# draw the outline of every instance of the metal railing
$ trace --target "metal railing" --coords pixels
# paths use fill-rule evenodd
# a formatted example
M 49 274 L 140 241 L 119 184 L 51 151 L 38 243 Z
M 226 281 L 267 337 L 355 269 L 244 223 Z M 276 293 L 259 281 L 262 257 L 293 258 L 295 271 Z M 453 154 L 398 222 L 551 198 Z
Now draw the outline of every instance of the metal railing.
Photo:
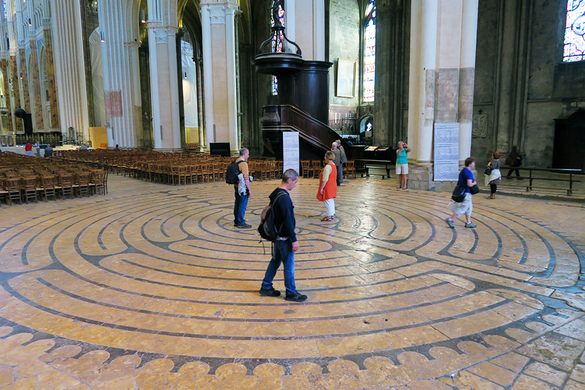
M 534 188 L 539 188 L 534 186 L 535 181 L 564 182 L 568 183 L 568 188 L 566 188 L 567 195 L 569 196 L 573 195 L 574 184 L 582 182 L 574 177 L 585 175 L 585 171 L 578 169 L 545 168 L 519 167 L 511 167 L 507 166 L 501 168 L 501 172 L 508 170 L 512 172 L 516 170 L 524 172 L 528 170 L 528 176 L 520 175 L 522 176 L 516 176 L 521 179 L 528 179 L 528 185 L 526 185 L 526 192 L 532 192 Z M 540 172 L 553 173 L 563 175 L 559 177 L 552 177 L 534 176 Z M 501 176 L 510 178 L 515 176 Z

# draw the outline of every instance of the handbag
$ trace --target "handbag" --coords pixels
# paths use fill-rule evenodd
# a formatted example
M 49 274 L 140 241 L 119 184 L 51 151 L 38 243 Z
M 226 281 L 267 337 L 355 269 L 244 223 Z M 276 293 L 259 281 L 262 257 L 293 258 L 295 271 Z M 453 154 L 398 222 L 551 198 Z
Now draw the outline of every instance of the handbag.
M 458 203 L 460 203 L 464 201 L 466 192 L 465 188 L 462 188 L 462 187 L 458 185 L 454 188 L 451 199 L 455 202 Z
M 470 189 L 470 193 L 473 195 L 477 194 L 481 191 L 480 190 L 477 184 L 473 185 Z
M 484 174 L 488 176 L 491 175 L 492 169 L 491 167 L 486 167 L 484 171 Z

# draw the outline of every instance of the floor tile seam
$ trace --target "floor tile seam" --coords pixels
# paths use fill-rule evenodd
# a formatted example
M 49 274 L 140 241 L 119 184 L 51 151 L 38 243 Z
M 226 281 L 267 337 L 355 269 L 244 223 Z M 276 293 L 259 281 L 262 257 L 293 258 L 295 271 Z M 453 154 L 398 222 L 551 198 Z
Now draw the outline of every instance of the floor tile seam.
M 57 224 L 61 225 L 62 224 L 64 225 L 59 232 L 57 232 L 56 236 L 59 236 L 79 223 L 87 221 L 87 217 L 81 221 L 76 220 L 88 213 L 91 217 L 97 216 L 101 217 L 96 221 L 99 221 L 110 217 L 113 215 L 108 215 L 104 216 L 103 211 L 99 210 L 93 210 L 93 209 L 81 214 L 77 213 L 70 217 L 65 218 L 61 221 L 56 224 L 54 223 L 48 229 L 55 229 Z M 29 239 L 24 247 L 28 247 L 31 241 L 43 234 L 48 230 L 45 228 L 40 228 L 42 230 Z M 76 236 L 78 240 L 78 236 L 88 229 L 90 225 L 86 225 Z M 0 245 L 0 249 L 9 242 L 7 241 Z M 112 213 L 116 213 L 116 211 L 112 209 Z M 71 225 L 73 219 L 75 219 Z M 19 235 L 23 233 L 22 231 Z
M 462 268 L 473 272 L 486 274 L 490 276 L 506 279 L 519 283 L 524 284 L 531 285 L 535 287 L 553 289 L 558 287 L 543 284 L 539 283 L 533 283 L 530 281 L 533 277 L 528 274 L 526 275 L 527 279 L 526 280 L 500 274 L 478 268 L 475 264 L 471 264 L 467 265 L 459 263 L 455 264 L 455 260 L 449 261 L 445 259 L 441 258 L 433 258 L 426 255 L 420 255 L 419 260 L 425 259 L 423 260 L 429 261 L 438 262 L 448 266 L 458 268 Z M 443 268 L 436 270 L 445 270 Z
M 27 218 L 27 220 L 12 226 L 12 228 L 17 227 L 24 224 L 38 224 L 38 219 L 47 219 L 43 222 L 48 222 L 54 218 L 54 214 L 52 213 L 50 214 L 45 214 L 35 218 L 31 220 Z M 95 210 L 95 202 L 81 208 L 72 205 L 61 211 L 69 211 L 73 209 L 77 211 L 83 211 L 83 212 Z M 131 197 L 133 198 L 128 200 L 128 203 L 135 203 L 136 201 L 132 195 Z M 148 201 L 145 198 L 144 202 Z M 120 207 L 124 207 L 121 204 Z M 138 195 L 141 196 L 143 195 Z
M 427 307 L 431 307 L 466 298 L 470 295 L 463 295 L 451 296 L 434 301 L 429 301 L 415 306 L 408 306 L 400 307 L 384 310 L 354 314 L 347 314 L 324 317 L 288 318 L 266 318 L 262 319 L 246 318 L 235 318 L 195 316 L 182 314 L 175 314 L 164 312 L 156 312 L 144 309 L 137 309 L 98 301 L 64 290 L 41 278 L 36 279 L 45 286 L 71 298 L 99 306 L 104 306 L 124 311 L 134 312 L 156 316 L 159 315 L 164 317 L 192 319 L 204 321 L 222 322 L 253 323 L 263 323 L 265 324 L 274 322 L 287 323 L 308 323 L 333 321 L 343 319 L 364 319 L 389 314 L 415 310 Z M 493 303 L 476 310 L 478 311 L 499 304 L 509 304 L 502 299 L 498 302 Z M 28 303 L 42 307 L 45 307 L 29 299 Z M 464 316 L 472 311 L 466 311 L 458 315 Z M 414 327 L 423 323 L 417 323 L 408 325 Z M 427 318 L 427 323 L 433 321 L 440 321 Z M 398 328 L 383 328 L 387 330 L 393 330 Z M 444 320 L 451 319 L 452 317 L 439 319 Z
M 81 214 L 77 213 L 69 217 L 63 218 L 57 223 L 51 220 L 55 217 L 51 215 L 47 216 L 48 220 L 44 222 L 50 224 L 49 228 L 53 228 L 59 224 L 67 224 L 62 230 L 68 229 L 71 225 L 69 224 L 73 219 L 82 217 L 83 215 L 88 214 L 95 216 L 96 215 L 102 215 L 103 211 L 91 209 Z M 5 241 L 0 244 L 0 250 L 9 242 L 19 235 L 26 233 L 28 229 L 20 232 L 10 237 L 10 239 Z M 39 235 L 44 233 L 47 228 L 42 228 L 37 224 L 34 226 L 42 230 L 38 233 L 28 240 L 30 241 Z M 72 223 L 74 225 L 78 223 L 79 221 Z M 30 221 L 32 224 L 35 221 Z M 62 231 L 61 232 L 58 234 L 62 234 Z
M 280 336 L 272 337 L 256 337 L 226 336 L 213 336 L 202 334 L 178 333 L 143 328 L 139 328 L 125 325 L 111 324 L 66 313 L 44 306 L 36 305 L 33 301 L 27 303 L 40 310 L 58 316 L 111 329 L 118 329 L 135 332 L 150 334 L 158 334 L 175 337 L 186 337 L 194 339 L 236 340 L 239 341 L 265 341 L 278 340 L 287 341 L 310 340 L 317 340 L 340 339 L 351 337 L 357 337 L 378 334 L 389 333 L 384 329 L 336 335 L 308 336 L 294 336 L 284 337 Z M 451 339 L 432 326 L 433 321 L 415 326 L 406 326 L 394 328 L 391 332 L 398 332 L 403 330 L 414 329 L 429 326 L 439 333 L 444 335 L 447 339 Z M 477 311 L 472 311 L 463 315 L 452 318 L 445 319 L 443 322 L 475 315 Z M 23 303 L 27 301 L 27 298 L 16 291 L 12 289 L 12 295 L 18 298 Z M 506 301 L 492 305 L 494 308 L 504 305 Z
M 519 350 L 539 339 L 549 334 L 554 333 L 558 334 L 558 335 L 572 339 L 581 343 L 585 343 L 583 340 L 577 339 L 557 332 L 557 330 L 577 320 L 581 319 L 585 316 L 585 312 L 576 312 L 577 315 L 573 318 L 566 322 L 558 324 L 551 326 L 543 332 L 535 331 L 536 335 L 524 341 L 519 345 L 513 349 L 513 353 L 514 352 L 527 358 L 531 361 L 535 361 L 543 363 L 549 365 L 545 362 L 543 362 L 529 355 L 524 354 Z M 527 363 L 525 367 L 529 365 Z
M 109 271 L 115 272 L 120 275 L 133 278 L 135 277 L 132 275 L 125 274 L 119 271 L 115 271 L 111 268 L 107 268 L 100 263 L 106 260 L 115 260 L 130 264 L 135 267 L 147 269 L 165 274 L 181 276 L 196 279 L 220 280 L 239 281 L 256 281 L 258 278 L 249 279 L 245 278 L 227 278 L 215 276 L 186 274 L 175 272 L 167 271 L 134 262 L 129 261 L 125 259 L 112 258 L 119 255 L 115 255 L 111 256 L 108 256 L 100 260 L 98 268 Z M 294 278 L 298 281 L 306 281 L 332 279 L 361 276 L 367 276 L 390 271 L 391 272 L 395 272 L 401 268 L 407 267 L 408 265 L 404 266 L 396 266 L 398 267 L 369 272 L 340 274 L 321 276 L 316 276 L 311 278 L 301 277 Z M 264 272 L 265 268 L 255 270 L 250 270 L 250 272 Z M 406 279 L 413 279 L 412 275 Z M 396 279 L 390 279 L 387 281 L 393 281 Z M 345 266 L 339 268 L 350 268 Z M 399 278 L 396 280 L 403 280 L 403 278 Z M 216 270 L 221 268 L 211 268 Z M 303 271 L 309 270 L 311 269 L 303 269 Z M 361 285 L 371 285 L 367 283 Z
M 162 261 L 181 266 L 188 267 L 194 271 L 201 269 L 208 269 L 222 271 L 260 272 L 265 273 L 267 261 L 262 262 L 264 266 L 261 268 L 246 268 L 216 267 L 204 265 L 200 265 L 181 263 L 155 256 L 145 254 L 145 257 L 150 257 L 158 261 Z M 204 277 L 204 276 L 182 272 L 161 269 L 153 266 L 147 265 L 126 259 L 116 259 L 133 265 L 167 274 L 178 275 L 183 276 Z M 314 267 L 299 267 L 295 270 L 299 272 L 323 270 L 343 270 L 355 268 L 356 264 L 342 264 L 340 265 Z M 340 274 L 343 275 L 348 275 L 359 276 L 370 275 L 370 273 L 353 273 L 351 274 Z M 299 278 L 296 280 L 313 280 L 321 277 L 316 277 L 314 278 Z M 116 256 L 124 256 L 123 252 L 122 254 L 112 255 L 108 256 L 102 260 Z M 339 277 L 342 277 L 334 275 L 327 275 L 326 278 Z M 249 262 L 260 263 L 260 261 L 247 261 Z M 206 258 L 206 260 L 212 261 L 213 259 Z M 325 261 L 329 261 L 332 259 L 322 260 Z M 231 278 L 230 278 L 227 280 L 236 280 Z
M 354 314 L 347 314 L 324 317 L 288 318 L 252 319 L 253 318 L 243 319 L 237 318 L 193 316 L 179 314 L 175 315 L 164 312 L 156 312 L 144 309 L 139 309 L 98 301 L 93 298 L 89 298 L 70 291 L 65 290 L 49 281 L 40 276 L 35 279 L 42 284 L 74 299 L 78 299 L 92 304 L 101 305 L 118 309 L 139 312 L 145 314 L 149 314 L 181 318 L 190 318 L 214 321 L 253 322 L 304 322 L 323 321 L 350 318 L 362 318 L 398 312 L 417 310 L 421 308 L 434 306 L 467 298 L 475 293 L 453 295 L 433 301 L 428 301 L 412 306 L 408 306 L 400 307 L 384 310 Z M 392 296 L 399 296 L 421 291 L 430 290 L 430 288 L 422 288 L 415 291 L 410 291 L 406 293 L 398 293 Z M 508 298 L 499 297 L 501 302 L 505 300 L 512 302 L 514 301 Z M 194 301 L 189 302 L 202 304 L 202 303 Z M 246 306 L 245 303 L 239 306 Z M 176 299 L 171 301 L 177 302 Z
M 539 223 L 531 220 L 532 223 L 534 223 L 540 228 L 546 231 L 551 231 Z M 497 221 L 493 218 L 486 214 L 486 215 L 483 216 L 486 217 L 492 220 L 497 223 L 501 223 L 501 221 Z M 513 212 L 512 215 L 513 215 L 520 219 L 526 219 L 525 217 L 516 215 Z M 543 236 L 539 235 L 542 241 L 545 241 Z M 563 237 L 559 237 L 563 241 L 567 241 Z M 533 229 L 529 229 L 532 231 L 536 234 L 538 234 Z M 506 217 L 508 217 L 509 212 L 506 212 Z M 519 222 L 515 222 L 522 226 L 524 226 Z M 492 209 L 486 211 L 486 212 L 490 212 L 493 210 Z M 490 226 L 486 224 L 486 226 L 488 226 L 489 227 Z M 526 251 L 528 249 L 525 249 L 525 253 Z M 477 209 L 481 209 L 481 207 Z M 493 230 L 491 227 L 489 228 Z M 496 236 L 498 236 L 497 233 Z
M 174 285 L 160 282 L 158 283 L 153 282 L 153 283 L 176 287 L 179 288 L 189 288 L 206 290 L 211 291 L 239 292 L 248 292 L 252 290 L 229 290 L 225 289 L 209 288 L 199 288 L 195 286 Z M 81 279 L 90 283 L 94 283 L 106 288 L 116 288 L 112 286 L 91 280 L 72 271 L 68 269 L 64 269 L 63 271 L 67 272 Z M 305 289 L 305 291 L 324 291 L 342 289 L 347 287 L 342 286 L 340 287 L 325 287 L 321 288 Z M 121 277 L 128 278 L 130 276 L 107 269 L 100 269 L 104 272 L 112 273 L 116 275 Z M 376 285 L 381 284 L 387 282 L 385 281 L 369 284 L 372 285 Z M 389 281 L 394 281 L 404 280 L 404 278 L 398 278 Z M 275 280 L 283 283 L 284 279 L 275 279 Z M 127 292 L 136 293 L 129 290 Z M 130 278 L 132 281 L 137 279 Z
M 98 242 L 103 249 L 105 249 L 100 243 L 103 232 L 116 221 L 122 218 L 131 217 L 131 215 L 125 214 L 117 215 L 117 218 L 103 226 L 97 236 Z M 89 229 L 91 225 L 88 225 L 81 230 L 76 236 L 76 240 L 77 242 L 84 233 Z M 120 232 L 119 237 L 125 226 L 132 222 L 130 221 L 119 227 Z M 146 211 L 153 209 L 159 209 L 155 206 L 146 207 Z M 106 218 L 104 218 L 93 222 L 96 223 Z M 145 210 L 142 206 L 139 210 L 143 211 Z M 121 237 L 120 238 L 121 241 Z
M 440 287 L 451 283 L 439 281 L 437 283 L 427 286 L 419 287 L 415 289 L 401 291 L 393 293 L 385 294 L 381 296 L 363 298 L 352 300 L 340 300 L 328 302 L 318 301 L 320 302 L 305 302 L 304 305 L 323 304 L 333 304 L 353 302 L 358 302 L 373 299 L 378 299 L 402 295 L 411 294 L 426 290 L 431 288 Z M 208 303 L 226 305 L 244 305 L 281 306 L 281 304 L 251 303 L 218 302 L 211 301 L 207 301 L 187 300 L 191 302 L 203 304 L 210 304 Z M 124 291 L 109 285 L 106 285 L 101 283 L 97 283 L 80 275 L 70 272 L 70 274 L 77 275 L 77 277 L 84 280 L 107 288 L 116 290 L 134 295 L 144 296 L 148 296 L 150 295 L 135 292 L 128 290 Z M 210 291 L 237 292 L 256 293 L 258 290 L 219 290 L 215 289 Z M 171 285 L 172 287 L 187 288 L 187 286 Z M 150 296 L 154 298 L 166 299 L 166 297 L 158 296 Z M 193 289 L 202 290 L 206 289 L 193 287 Z M 136 281 L 141 279 L 132 279 Z M 164 283 L 155 283 L 159 285 Z M 327 291 L 327 289 L 323 289 L 322 291 Z M 176 298 L 172 300 L 177 300 Z
M 519 373 L 515 373 L 505 368 L 498 366 L 497 367 L 509 372 L 513 375 L 513 381 L 508 385 L 504 385 L 494 381 L 481 374 L 477 372 L 473 372 L 469 371 L 470 368 L 474 368 L 482 364 L 487 363 L 485 362 L 481 362 L 469 368 L 466 368 L 465 371 L 477 376 L 486 381 L 497 386 L 500 386 L 504 388 L 511 388 L 512 385 L 520 375 Z
M 517 382 L 518 379 L 522 376 L 526 376 L 530 378 L 532 378 L 545 383 L 551 386 L 553 386 L 553 389 L 564 389 L 566 384 L 566 382 L 568 382 L 570 375 L 567 375 L 567 377 L 564 381 L 564 383 L 560 386 L 559 386 L 548 381 L 546 376 L 542 378 L 537 377 L 531 374 L 525 373 L 523 370 L 522 372 L 518 374 L 518 376 L 514 382 L 513 384 Z M 528 362 L 535 362 L 533 361 L 539 362 L 536 360 L 532 359 Z
M 143 237 L 147 237 L 144 233 L 145 224 L 146 225 L 150 224 L 158 218 L 171 212 L 182 211 L 187 210 L 191 211 L 200 210 L 209 207 L 205 204 L 199 203 L 197 208 L 191 204 L 187 204 L 176 202 L 176 204 L 165 204 L 165 207 L 161 208 L 160 206 L 153 206 L 152 208 L 160 212 L 161 213 L 156 214 L 145 221 L 141 226 L 141 232 Z M 124 225 L 124 228 L 128 226 L 128 224 L 134 223 L 136 220 L 134 219 Z M 145 213 L 141 213 L 139 218 L 144 218 Z M 177 213 L 168 218 L 177 217 L 175 216 L 181 213 Z M 161 221 L 160 225 L 164 225 L 164 221 Z

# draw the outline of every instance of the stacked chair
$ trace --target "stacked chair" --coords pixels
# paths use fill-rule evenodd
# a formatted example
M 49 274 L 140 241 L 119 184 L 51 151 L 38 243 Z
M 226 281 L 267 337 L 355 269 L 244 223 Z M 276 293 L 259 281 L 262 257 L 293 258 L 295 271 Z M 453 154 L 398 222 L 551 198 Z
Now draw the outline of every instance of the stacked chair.
M 50 200 L 88 196 L 107 193 L 107 171 L 102 168 L 53 158 L 39 158 L 10 153 L 1 153 L 0 158 L 0 203 L 8 205 Z
M 229 163 L 233 161 L 234 157 L 224 157 L 199 154 L 168 153 L 149 151 L 126 150 L 98 150 L 94 151 L 64 151 L 57 154 L 60 160 L 86 164 L 100 169 L 104 169 L 114 174 L 137 178 L 141 180 L 172 185 L 185 185 L 198 183 L 217 182 L 225 182 L 225 172 Z M 271 180 L 280 178 L 282 167 L 282 161 L 252 159 L 249 163 L 250 173 L 256 180 Z

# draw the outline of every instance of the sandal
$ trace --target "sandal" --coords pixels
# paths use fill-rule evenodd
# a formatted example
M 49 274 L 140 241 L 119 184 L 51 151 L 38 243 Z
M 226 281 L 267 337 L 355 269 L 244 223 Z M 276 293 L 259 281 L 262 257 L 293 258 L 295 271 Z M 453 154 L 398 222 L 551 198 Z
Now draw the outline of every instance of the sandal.
M 322 222 L 329 222 L 334 220 L 336 218 L 333 216 L 326 216 L 321 219 Z

